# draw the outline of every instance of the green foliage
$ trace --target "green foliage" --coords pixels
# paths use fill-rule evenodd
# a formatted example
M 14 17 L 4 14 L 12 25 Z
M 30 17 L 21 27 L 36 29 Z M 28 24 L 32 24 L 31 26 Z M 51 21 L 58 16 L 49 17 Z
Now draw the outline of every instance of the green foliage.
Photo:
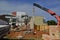
M 47 23 L 49 25 L 56 25 L 57 24 L 56 21 L 52 20 L 48 20 Z

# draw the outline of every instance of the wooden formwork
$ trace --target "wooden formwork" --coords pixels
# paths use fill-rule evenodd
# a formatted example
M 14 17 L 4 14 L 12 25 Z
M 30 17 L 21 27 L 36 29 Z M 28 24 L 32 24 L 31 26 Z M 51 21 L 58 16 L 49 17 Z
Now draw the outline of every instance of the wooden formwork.
M 34 25 L 34 29 L 38 31 L 40 31 L 49 30 L 49 26 L 47 25 Z

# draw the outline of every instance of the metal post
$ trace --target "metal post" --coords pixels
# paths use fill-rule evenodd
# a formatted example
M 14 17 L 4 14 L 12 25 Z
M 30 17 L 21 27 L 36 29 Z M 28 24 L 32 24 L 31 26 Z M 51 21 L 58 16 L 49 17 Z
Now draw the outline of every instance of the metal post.
M 34 27 L 34 19 L 35 7 L 33 5 L 33 11 L 32 15 L 33 21 L 33 25 Z M 33 29 L 34 29 L 35 28 L 33 28 Z

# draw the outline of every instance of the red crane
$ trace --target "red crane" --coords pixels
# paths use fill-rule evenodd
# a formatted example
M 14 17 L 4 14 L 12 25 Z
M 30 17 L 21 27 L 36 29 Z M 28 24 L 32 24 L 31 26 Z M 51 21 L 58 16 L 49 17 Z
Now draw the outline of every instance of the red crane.
M 59 16 L 54 12 L 49 9 L 46 8 L 39 5 L 40 4 L 33 3 L 33 6 L 35 6 L 47 12 L 56 18 L 58 22 L 57 25 L 60 26 L 60 16 Z

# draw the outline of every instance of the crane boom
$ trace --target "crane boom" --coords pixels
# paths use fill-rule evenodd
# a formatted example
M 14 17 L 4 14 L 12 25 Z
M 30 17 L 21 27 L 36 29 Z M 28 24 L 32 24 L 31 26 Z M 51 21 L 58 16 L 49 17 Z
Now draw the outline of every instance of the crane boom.
M 34 3 L 33 5 L 49 13 L 52 15 L 55 15 L 56 13 L 52 11 L 51 10 L 41 6 L 38 4 Z
M 57 19 L 58 23 L 59 24 L 56 24 L 60 26 L 60 16 L 59 16 L 54 12 L 49 9 L 46 8 L 41 6 L 41 5 L 34 3 L 33 2 L 33 6 L 35 6 L 47 12 L 53 16 Z

